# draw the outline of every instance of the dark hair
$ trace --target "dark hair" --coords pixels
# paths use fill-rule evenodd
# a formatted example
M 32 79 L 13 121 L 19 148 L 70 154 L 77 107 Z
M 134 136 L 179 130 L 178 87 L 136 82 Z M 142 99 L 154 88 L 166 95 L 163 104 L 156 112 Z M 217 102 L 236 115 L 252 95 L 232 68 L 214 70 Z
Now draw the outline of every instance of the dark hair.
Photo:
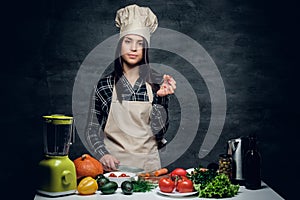
M 149 63 L 148 46 L 148 42 L 143 37 L 143 49 L 142 51 L 143 55 L 142 60 L 138 64 L 140 67 L 140 77 L 144 80 L 151 85 L 153 92 L 156 92 L 159 88 L 158 84 L 155 84 L 153 74 L 154 70 L 151 70 Z M 117 84 L 119 80 L 122 76 L 123 74 L 123 67 L 122 62 L 123 64 L 123 59 L 121 54 L 121 50 L 122 44 L 124 37 L 123 37 L 119 40 L 115 54 L 114 67 L 114 75 L 116 88 L 118 100 L 122 103 L 122 87 L 118 84 Z

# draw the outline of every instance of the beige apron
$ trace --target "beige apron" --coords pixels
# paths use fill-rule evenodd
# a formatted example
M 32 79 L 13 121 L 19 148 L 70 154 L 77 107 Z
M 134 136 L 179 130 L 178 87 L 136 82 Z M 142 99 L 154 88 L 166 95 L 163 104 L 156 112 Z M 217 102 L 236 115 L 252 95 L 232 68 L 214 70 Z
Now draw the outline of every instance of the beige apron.
M 152 109 L 153 93 L 150 85 L 146 82 L 147 93 L 150 101 L 122 101 L 122 104 L 117 100 L 117 96 L 115 86 L 113 90 L 112 100 L 108 117 L 104 132 L 105 134 L 104 142 L 108 151 L 120 161 L 120 165 L 126 165 L 141 168 L 147 171 L 153 171 L 161 168 L 161 164 L 156 141 L 150 126 L 150 117 Z

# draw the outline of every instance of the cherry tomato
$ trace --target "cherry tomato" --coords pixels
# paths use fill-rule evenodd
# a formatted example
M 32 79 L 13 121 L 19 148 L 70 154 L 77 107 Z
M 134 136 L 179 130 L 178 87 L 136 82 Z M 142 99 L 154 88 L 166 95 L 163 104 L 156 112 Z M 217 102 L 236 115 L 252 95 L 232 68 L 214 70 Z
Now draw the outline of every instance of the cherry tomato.
M 177 168 L 175 169 L 170 173 L 171 177 L 173 176 L 177 176 L 175 175 L 180 176 L 186 176 L 187 172 L 185 169 L 181 168 Z
M 124 173 L 123 173 L 118 176 L 120 177 L 128 177 L 130 176 Z
M 113 173 L 111 173 L 110 172 L 109 177 L 117 177 L 117 175 Z
M 187 179 L 184 179 L 178 180 L 176 188 L 176 192 L 177 191 L 180 193 L 192 192 L 194 191 L 193 182 L 190 180 L 186 178 Z
M 160 179 L 158 185 L 159 183 L 159 187 L 162 192 L 170 193 L 173 192 L 173 191 L 175 187 L 175 185 L 174 181 L 173 181 L 169 178 L 165 178 L 167 177 L 163 178 Z

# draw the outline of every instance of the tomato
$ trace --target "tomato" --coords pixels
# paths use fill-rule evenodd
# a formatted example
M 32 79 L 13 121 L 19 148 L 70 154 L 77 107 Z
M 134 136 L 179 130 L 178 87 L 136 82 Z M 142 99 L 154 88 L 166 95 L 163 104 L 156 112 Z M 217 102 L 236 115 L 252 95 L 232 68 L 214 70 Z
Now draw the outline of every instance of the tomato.
M 175 184 L 175 188 L 177 185 L 179 180 L 185 180 L 190 179 L 188 177 L 184 176 L 174 175 L 176 176 L 171 176 L 171 178 L 174 182 Z
M 183 180 L 188 180 L 190 179 L 185 176 L 181 176 L 180 179 Z
M 186 178 L 187 179 L 184 179 L 178 180 L 176 188 L 176 192 L 177 191 L 180 193 L 192 192 L 194 191 L 193 182 L 190 180 Z
M 177 168 L 173 170 L 170 174 L 171 178 L 173 176 L 177 176 L 175 175 L 180 176 L 186 176 L 187 172 L 185 169 L 181 168 Z
M 159 187 L 162 192 L 170 193 L 173 192 L 173 191 L 175 187 L 175 185 L 174 181 L 173 181 L 169 178 L 165 178 L 167 177 L 163 178 L 160 179 L 158 185 L 159 183 Z
M 117 175 L 113 173 L 111 173 L 110 172 L 109 177 L 117 177 Z
M 118 176 L 120 177 L 128 177 L 130 176 L 124 173 L 123 173 Z

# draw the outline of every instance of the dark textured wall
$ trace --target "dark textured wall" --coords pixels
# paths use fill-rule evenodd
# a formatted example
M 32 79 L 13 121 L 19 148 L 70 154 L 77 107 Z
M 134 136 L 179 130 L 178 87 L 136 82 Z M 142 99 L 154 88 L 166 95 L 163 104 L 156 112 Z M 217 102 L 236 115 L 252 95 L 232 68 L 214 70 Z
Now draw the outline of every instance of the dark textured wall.
M 187 167 L 200 164 L 206 165 L 211 162 L 216 162 L 219 154 L 224 152 L 228 139 L 253 133 L 257 133 L 260 141 L 259 145 L 263 159 L 262 172 L 263 180 L 284 197 L 288 199 L 296 194 L 297 188 L 289 182 L 297 175 L 299 165 L 296 145 L 299 145 L 296 134 L 298 133 L 297 125 L 299 118 L 298 71 L 296 60 L 298 52 L 298 42 L 296 10 L 291 1 L 268 1 L 207 0 L 171 1 L 112 1 L 104 0 L 74 1 L 45 0 L 13 1 L 4 5 L 2 33 L 4 41 L 2 47 L 4 57 L 1 68 L 2 116 L 1 115 L 2 153 L 1 170 L 8 187 L 5 191 L 10 192 L 18 188 L 19 194 L 32 200 L 35 191 L 36 165 L 42 158 L 43 149 L 42 142 L 42 115 L 52 113 L 61 113 L 72 114 L 72 90 L 77 71 L 85 58 L 93 48 L 110 36 L 117 33 L 114 23 L 115 11 L 121 7 L 134 2 L 144 6 L 150 6 L 157 15 L 160 27 L 176 30 L 189 36 L 202 45 L 217 65 L 225 84 L 227 103 L 227 117 L 222 134 L 214 149 L 201 161 L 198 157 L 199 147 L 209 124 L 210 102 L 206 87 L 200 77 L 189 68 L 185 61 L 178 57 L 169 56 L 163 52 L 153 53 L 152 57 L 157 62 L 164 62 L 181 72 L 190 82 L 197 94 L 200 102 L 201 122 L 196 138 L 190 147 L 181 158 L 168 167 L 172 168 L 178 166 Z M 171 126 L 167 136 L 171 140 L 178 125 L 180 114 L 175 96 L 170 102 Z M 71 148 L 70 156 L 72 159 L 87 151 L 77 136 L 76 142 Z

